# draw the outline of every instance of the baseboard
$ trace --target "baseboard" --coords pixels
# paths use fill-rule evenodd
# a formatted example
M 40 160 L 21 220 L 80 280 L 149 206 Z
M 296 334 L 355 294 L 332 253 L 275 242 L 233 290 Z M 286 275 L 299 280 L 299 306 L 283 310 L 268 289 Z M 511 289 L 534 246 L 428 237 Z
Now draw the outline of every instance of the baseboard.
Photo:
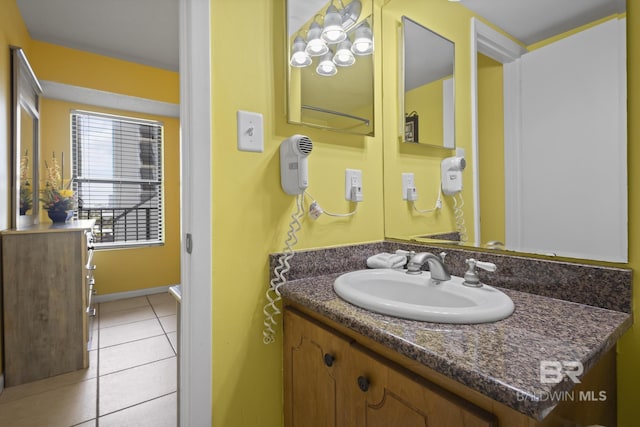
M 168 286 L 163 286 L 151 288 L 147 288 L 138 290 L 115 293 L 100 295 L 99 294 L 92 297 L 92 302 L 96 303 L 100 303 L 130 298 L 149 295 L 161 293 L 167 293 L 169 289 L 172 285 L 166 285 Z

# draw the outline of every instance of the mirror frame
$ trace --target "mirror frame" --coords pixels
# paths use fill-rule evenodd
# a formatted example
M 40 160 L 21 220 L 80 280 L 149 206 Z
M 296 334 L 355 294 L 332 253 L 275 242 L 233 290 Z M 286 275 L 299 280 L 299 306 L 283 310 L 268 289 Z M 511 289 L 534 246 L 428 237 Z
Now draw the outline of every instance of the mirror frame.
M 39 116 L 40 98 L 43 92 L 42 88 L 26 57 L 22 48 L 11 46 L 12 90 L 12 160 L 12 227 L 19 228 L 39 223 L 39 133 L 40 116 Z M 21 137 L 22 133 L 21 108 L 25 110 L 33 119 L 33 141 L 31 157 L 31 181 L 33 203 L 30 215 L 20 215 L 20 170 L 21 158 L 23 150 Z
M 399 120 L 399 127 L 398 134 L 400 142 L 422 145 L 437 148 L 452 150 L 456 149 L 455 130 L 455 42 L 441 35 L 411 18 L 405 15 L 401 17 L 400 33 L 398 39 L 399 45 L 398 49 L 399 55 L 398 62 L 399 66 L 398 73 Z M 406 23 L 410 23 L 416 25 L 442 40 L 451 43 L 453 49 L 451 81 L 450 85 L 451 89 L 450 105 L 447 104 L 443 96 L 443 122 L 450 120 L 451 123 L 449 130 L 443 123 L 443 139 L 440 144 L 435 144 L 420 142 L 418 129 L 419 117 L 415 111 L 407 111 L 405 103 L 406 88 L 405 88 L 407 68 L 407 38 Z M 408 138 L 408 128 L 412 128 L 411 138 Z M 450 115 L 450 119 L 445 116 Z M 447 140 L 452 141 L 447 144 Z

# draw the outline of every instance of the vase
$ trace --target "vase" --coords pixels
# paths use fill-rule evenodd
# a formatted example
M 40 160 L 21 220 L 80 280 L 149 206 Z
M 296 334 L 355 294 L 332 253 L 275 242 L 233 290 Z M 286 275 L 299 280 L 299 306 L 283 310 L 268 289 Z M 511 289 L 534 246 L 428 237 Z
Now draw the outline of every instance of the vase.
M 64 211 L 50 210 L 48 211 L 47 212 L 49 217 L 52 221 L 54 223 L 64 223 L 69 219 L 73 217 L 74 210 Z

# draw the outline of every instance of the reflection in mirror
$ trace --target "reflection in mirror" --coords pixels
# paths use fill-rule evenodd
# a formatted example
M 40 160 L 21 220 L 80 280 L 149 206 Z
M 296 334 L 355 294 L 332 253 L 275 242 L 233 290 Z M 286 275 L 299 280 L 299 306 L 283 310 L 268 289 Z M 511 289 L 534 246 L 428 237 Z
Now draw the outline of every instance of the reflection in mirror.
M 39 98 L 42 92 L 40 85 L 27 60 L 21 48 L 12 48 L 12 77 L 13 105 L 12 109 L 13 121 L 13 148 L 12 201 L 13 206 L 12 225 L 17 228 L 38 222 L 38 165 L 39 145 Z
M 30 154 L 34 152 L 34 138 L 36 129 L 34 129 L 35 121 L 32 115 L 21 106 L 19 113 L 20 114 L 19 121 L 20 126 L 19 141 L 20 150 L 19 165 L 19 216 L 31 215 L 34 201 L 33 186 L 33 166 L 30 160 Z M 35 196 L 37 202 L 37 193 Z
M 421 143 L 451 149 L 455 148 L 454 129 L 454 43 L 405 16 L 402 17 L 403 42 L 402 51 L 403 88 L 401 94 L 403 108 L 400 122 L 403 126 L 401 137 L 403 142 Z
M 287 59 L 288 117 L 289 122 L 314 126 L 343 132 L 373 136 L 374 131 L 373 64 L 372 2 L 365 0 L 353 0 L 349 2 L 289 0 L 287 4 L 288 48 L 289 55 Z
M 485 244 L 490 241 L 502 241 L 508 250 L 619 262 L 627 261 L 626 106 L 624 43 L 619 40 L 625 32 L 625 21 L 615 14 L 580 28 L 555 40 L 528 47 L 528 51 L 512 62 L 503 63 L 499 58 L 478 57 L 478 128 L 477 199 L 479 203 L 476 243 Z M 497 84 L 505 89 L 504 98 L 496 96 L 497 90 L 487 89 Z M 496 115 L 499 107 L 504 109 L 504 114 Z M 593 173 L 598 170 L 606 170 L 605 174 Z M 502 214 L 504 221 L 495 221 Z M 503 139 L 501 146 L 494 144 Z
M 471 1 L 449 5 L 437 30 L 452 39 L 459 48 L 474 50 L 477 42 L 479 55 L 473 55 L 470 70 L 456 69 L 457 86 L 471 88 L 470 117 L 458 115 L 458 129 L 471 129 L 470 138 L 456 143 L 466 149 L 468 166 L 464 174 L 464 216 L 470 245 L 480 247 L 593 260 L 624 262 L 628 259 L 626 139 L 626 86 L 624 1 L 601 0 L 602 10 L 585 12 L 586 2 L 568 0 L 552 11 L 539 10 L 541 2 L 518 3 L 526 10 L 503 10 L 495 16 L 494 0 Z M 420 223 L 404 205 L 392 204 L 396 194 L 389 194 L 385 216 L 387 237 L 422 240 L 420 236 L 455 237 L 455 224 L 433 215 Z M 467 26 L 471 17 L 475 17 L 474 23 L 489 28 L 511 43 L 503 45 L 472 28 L 473 41 L 458 35 L 460 26 Z M 421 164 L 433 171 L 437 158 L 424 155 Z M 385 157 L 385 168 L 397 175 L 398 167 Z M 546 19 L 525 19 L 535 15 Z

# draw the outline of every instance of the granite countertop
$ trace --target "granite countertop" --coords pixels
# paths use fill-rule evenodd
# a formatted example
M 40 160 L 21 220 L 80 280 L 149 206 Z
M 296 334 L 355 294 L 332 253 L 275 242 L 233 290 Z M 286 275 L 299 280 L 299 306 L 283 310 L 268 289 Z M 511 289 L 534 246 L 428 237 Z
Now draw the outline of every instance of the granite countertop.
M 342 325 L 485 395 L 535 419 L 541 420 L 558 404 L 549 397 L 573 389 L 574 383 L 568 378 L 557 384 L 546 384 L 540 382 L 540 361 L 580 361 L 586 372 L 608 351 L 632 324 L 632 318 L 630 314 L 507 289 L 501 289 L 515 302 L 515 313 L 508 318 L 494 323 L 470 325 L 441 324 L 406 320 L 374 313 L 357 307 L 339 298 L 333 290 L 333 282 L 341 273 L 337 273 L 288 281 L 280 290 L 283 297 Z

